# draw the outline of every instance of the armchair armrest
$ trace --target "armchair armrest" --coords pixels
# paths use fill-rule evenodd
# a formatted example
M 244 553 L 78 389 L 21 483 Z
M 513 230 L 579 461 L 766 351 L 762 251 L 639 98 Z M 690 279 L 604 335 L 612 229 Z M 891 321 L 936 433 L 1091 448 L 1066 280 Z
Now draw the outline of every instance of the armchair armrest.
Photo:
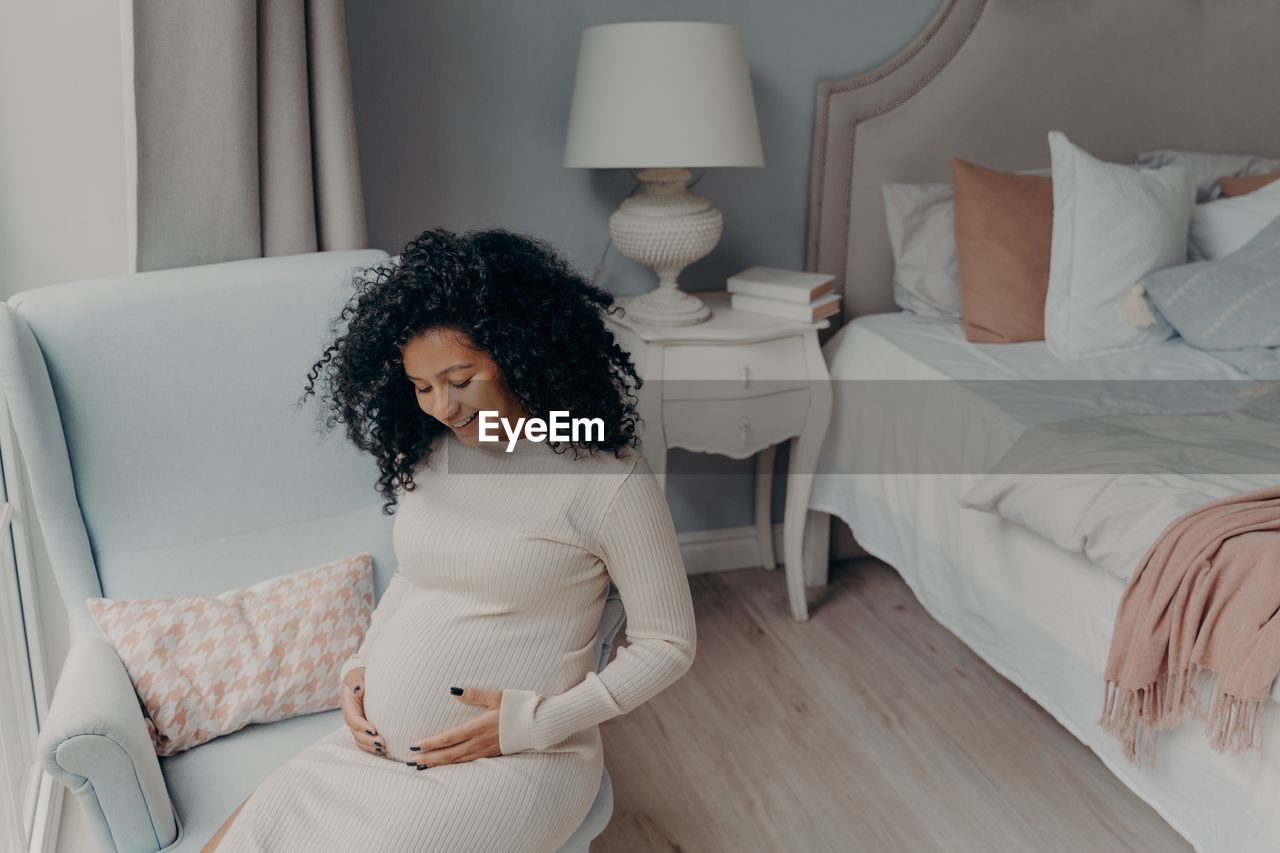
M 151 853 L 171 844 L 178 837 L 178 824 L 145 720 L 127 672 L 113 647 L 95 630 L 78 630 L 67 658 L 37 744 L 38 759 L 43 769 L 78 796 L 89 828 L 100 850 L 124 853 Z
M 616 587 L 610 582 L 605 603 L 599 623 L 597 635 L 599 643 L 596 650 L 595 668 L 598 673 L 608 662 L 609 658 L 616 635 L 625 620 L 625 609 L 620 595 Z

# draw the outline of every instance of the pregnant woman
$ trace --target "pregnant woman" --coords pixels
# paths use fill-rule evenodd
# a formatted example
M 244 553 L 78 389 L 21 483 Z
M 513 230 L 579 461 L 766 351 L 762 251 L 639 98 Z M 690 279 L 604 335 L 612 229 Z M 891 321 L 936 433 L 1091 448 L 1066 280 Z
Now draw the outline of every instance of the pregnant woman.
M 266 778 L 205 847 L 222 851 L 555 851 L 583 821 L 600 786 L 603 762 L 598 724 L 637 707 L 680 677 L 693 662 L 695 626 L 689 590 L 665 497 L 647 463 L 636 451 L 635 368 L 602 321 L 613 299 L 578 276 L 545 243 L 499 230 L 458 235 L 434 229 L 411 241 L 396 264 L 380 265 L 358 279 L 357 292 L 339 316 L 347 324 L 310 372 L 305 397 L 322 383 L 331 427 L 342 422 L 351 441 L 377 457 L 385 512 L 398 505 L 392 536 L 398 566 L 376 609 L 360 651 L 343 668 L 341 702 L 346 725 L 305 749 Z M 626 645 L 598 675 L 593 664 L 597 627 L 611 578 L 627 609 Z M 603 436 L 541 442 L 527 422 L 558 410 L 603 422 Z M 481 442 L 479 412 L 494 412 L 518 428 L 515 444 Z

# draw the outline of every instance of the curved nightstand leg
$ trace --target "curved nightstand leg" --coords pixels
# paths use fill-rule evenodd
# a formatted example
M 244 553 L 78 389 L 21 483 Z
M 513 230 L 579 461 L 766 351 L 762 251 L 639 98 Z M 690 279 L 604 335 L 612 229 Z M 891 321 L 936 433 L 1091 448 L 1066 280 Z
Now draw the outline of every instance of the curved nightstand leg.
M 784 527 L 784 561 L 791 612 L 796 620 L 803 621 L 809 618 L 805 590 L 804 542 L 809 501 L 817 463 L 829 421 L 832 402 L 832 391 L 829 379 L 818 379 L 811 384 L 811 401 L 803 433 L 791 441 Z M 815 341 L 811 341 L 812 356 L 820 357 Z
M 755 523 L 758 549 L 762 567 L 773 571 L 776 567 L 773 546 L 771 511 L 771 501 L 773 474 L 776 448 L 771 446 L 757 453 L 755 463 Z
M 798 621 L 808 620 L 803 555 L 803 543 L 807 513 L 807 505 L 812 486 L 813 474 L 799 464 L 804 441 L 802 436 L 791 440 L 790 464 L 795 469 L 788 473 L 786 496 L 786 509 L 784 521 L 784 553 L 783 557 L 790 607 L 793 617 Z

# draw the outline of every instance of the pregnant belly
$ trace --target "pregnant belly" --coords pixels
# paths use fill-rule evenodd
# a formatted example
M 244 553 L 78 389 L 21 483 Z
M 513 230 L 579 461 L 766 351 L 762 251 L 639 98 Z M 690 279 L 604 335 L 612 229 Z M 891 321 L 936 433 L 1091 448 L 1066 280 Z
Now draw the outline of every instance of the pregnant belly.
M 483 707 L 466 704 L 450 694 L 450 686 L 487 689 L 520 688 L 551 694 L 561 692 L 582 679 L 591 668 L 591 647 L 564 655 L 556 646 L 529 643 L 515 623 L 504 629 L 501 616 L 478 617 L 460 613 L 456 603 L 427 593 L 409 593 L 366 652 L 365 713 L 386 741 L 388 757 L 405 762 L 418 756 L 408 748 L 419 740 L 455 727 L 486 713 Z

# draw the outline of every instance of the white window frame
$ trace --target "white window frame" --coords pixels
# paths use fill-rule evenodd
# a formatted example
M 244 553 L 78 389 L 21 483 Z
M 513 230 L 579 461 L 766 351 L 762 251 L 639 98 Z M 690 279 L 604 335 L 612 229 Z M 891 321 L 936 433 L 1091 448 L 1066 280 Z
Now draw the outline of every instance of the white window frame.
M 0 581 L 0 655 L 8 656 L 4 669 L 10 673 L 9 683 L 0 685 L 0 703 L 14 702 L 3 717 L 17 719 L 21 728 L 15 740 L 23 754 L 17 756 L 5 755 L 4 740 L 0 739 L 0 796 L 1 824 L 7 827 L 16 822 L 18 837 L 0 837 L 0 848 L 7 853 L 11 844 L 24 853 L 52 853 L 56 848 L 64 787 L 42 771 L 35 760 L 35 748 L 40 722 L 46 717 L 52 692 L 48 677 L 49 667 L 40 630 L 41 620 L 25 494 L 25 478 L 5 396 L 0 394 Z M 21 765 L 21 791 L 9 792 L 10 762 Z

